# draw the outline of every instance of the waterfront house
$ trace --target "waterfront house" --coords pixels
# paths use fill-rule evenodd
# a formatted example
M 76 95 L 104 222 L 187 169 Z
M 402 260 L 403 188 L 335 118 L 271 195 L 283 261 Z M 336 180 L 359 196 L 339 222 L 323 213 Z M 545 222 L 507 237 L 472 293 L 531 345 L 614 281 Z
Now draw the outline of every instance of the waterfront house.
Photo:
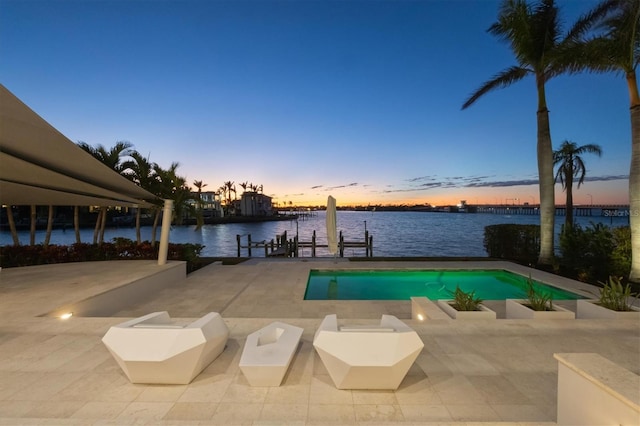
M 273 214 L 272 205 L 272 198 L 260 193 L 249 191 L 247 191 L 242 194 L 240 202 L 241 216 L 270 216 Z

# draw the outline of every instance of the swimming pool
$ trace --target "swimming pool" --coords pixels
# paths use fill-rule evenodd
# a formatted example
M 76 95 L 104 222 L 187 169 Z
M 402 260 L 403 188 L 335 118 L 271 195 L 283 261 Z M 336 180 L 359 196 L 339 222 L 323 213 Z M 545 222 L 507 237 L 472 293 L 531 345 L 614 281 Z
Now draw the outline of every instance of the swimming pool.
M 465 292 L 475 290 L 475 295 L 483 300 L 523 299 L 527 297 L 527 278 L 517 274 L 503 270 L 336 270 L 332 271 L 322 270 L 310 270 L 304 300 L 408 300 L 412 297 L 423 296 L 433 300 L 452 298 L 452 293 L 458 285 Z M 580 295 L 535 281 L 534 285 L 551 295 L 553 300 L 569 300 L 582 299 Z

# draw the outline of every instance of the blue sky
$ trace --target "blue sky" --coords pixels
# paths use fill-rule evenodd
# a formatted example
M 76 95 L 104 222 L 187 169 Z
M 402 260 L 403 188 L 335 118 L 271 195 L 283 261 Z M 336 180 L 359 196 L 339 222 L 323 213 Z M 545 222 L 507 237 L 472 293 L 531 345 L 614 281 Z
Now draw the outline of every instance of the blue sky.
M 330 193 L 342 204 L 453 203 L 537 202 L 536 127 L 536 96 L 533 78 L 487 95 L 464 112 L 460 108 L 468 95 L 497 72 L 515 63 L 509 48 L 485 31 L 496 19 L 499 2 L 486 0 L 348 1 L 203 1 L 0 0 L 0 82 L 71 140 L 110 146 L 121 139 L 132 142 L 137 150 L 165 168 L 178 160 L 178 172 L 190 181 L 202 180 L 215 190 L 225 181 L 261 183 L 266 194 L 285 204 L 324 204 Z M 622 75 L 582 75 L 557 77 L 546 86 L 554 148 L 567 138 L 580 144 L 595 143 L 602 145 L 604 157 L 586 156 L 590 179 L 574 196 L 576 203 L 628 203 L 628 172 L 631 146 L 627 86 Z M 596 4 L 593 0 L 560 1 L 565 27 Z M 563 202 L 565 193 L 557 186 L 556 201 Z

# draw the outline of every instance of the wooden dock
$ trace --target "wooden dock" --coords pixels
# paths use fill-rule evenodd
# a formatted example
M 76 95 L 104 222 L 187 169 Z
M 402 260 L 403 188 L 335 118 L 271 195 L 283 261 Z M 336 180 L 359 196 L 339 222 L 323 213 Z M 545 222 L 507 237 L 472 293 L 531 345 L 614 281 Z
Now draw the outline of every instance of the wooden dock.
M 338 244 L 338 252 L 340 257 L 344 257 L 345 248 L 365 248 L 365 257 L 373 257 L 373 237 L 369 235 L 368 231 L 365 231 L 364 241 L 345 241 L 341 230 L 339 233 Z M 316 232 L 314 229 L 311 241 L 297 241 L 297 248 L 311 248 L 311 257 L 316 257 L 316 248 L 328 248 L 328 244 L 317 244 Z
M 248 257 L 252 257 L 254 249 L 264 250 L 264 257 L 290 257 L 291 251 L 290 243 L 287 240 L 286 230 L 284 234 L 276 236 L 276 238 L 269 241 L 264 240 L 260 241 L 253 241 L 250 234 L 246 234 L 247 240 L 246 246 L 242 244 L 242 235 L 236 235 L 237 245 L 237 256 L 241 258 L 242 249 L 246 249 Z
M 250 234 L 246 234 L 247 242 L 243 246 L 242 235 L 236 235 L 237 243 L 237 256 L 241 257 L 242 253 L 242 249 L 246 249 L 248 257 L 252 257 L 255 249 L 264 250 L 264 257 L 300 257 L 300 252 L 305 248 L 311 248 L 311 257 L 317 257 L 317 248 L 328 248 L 328 244 L 318 244 L 315 230 L 313 233 L 311 241 L 300 241 L 297 236 L 288 240 L 286 232 L 269 241 L 264 240 L 260 241 L 253 241 Z M 365 230 L 364 241 L 345 241 L 342 231 L 340 231 L 338 241 L 338 253 L 339 257 L 344 257 L 345 248 L 365 248 L 365 257 L 373 257 L 373 237 Z

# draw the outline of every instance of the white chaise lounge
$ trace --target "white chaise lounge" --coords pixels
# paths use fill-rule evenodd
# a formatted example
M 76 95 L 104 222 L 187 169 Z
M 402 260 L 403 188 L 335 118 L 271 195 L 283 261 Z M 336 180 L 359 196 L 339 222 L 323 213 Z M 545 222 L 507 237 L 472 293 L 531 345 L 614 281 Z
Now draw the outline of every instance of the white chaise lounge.
M 149 314 L 111 327 L 102 340 L 119 365 L 132 383 L 181 384 L 188 384 L 223 351 L 229 335 L 229 331 L 224 321 L 218 313 L 212 312 L 186 326 L 173 323 L 167 311 Z
M 267 326 L 249 335 L 246 340 L 239 364 L 241 370 L 251 386 L 280 386 L 298 346 L 303 332 L 302 328 L 279 322 L 273 322 Z
M 315 335 L 313 344 L 337 389 L 397 389 L 424 346 L 420 338 L 416 332 L 394 316 L 384 314 L 378 326 L 348 326 L 338 327 L 336 314 L 326 316 Z

